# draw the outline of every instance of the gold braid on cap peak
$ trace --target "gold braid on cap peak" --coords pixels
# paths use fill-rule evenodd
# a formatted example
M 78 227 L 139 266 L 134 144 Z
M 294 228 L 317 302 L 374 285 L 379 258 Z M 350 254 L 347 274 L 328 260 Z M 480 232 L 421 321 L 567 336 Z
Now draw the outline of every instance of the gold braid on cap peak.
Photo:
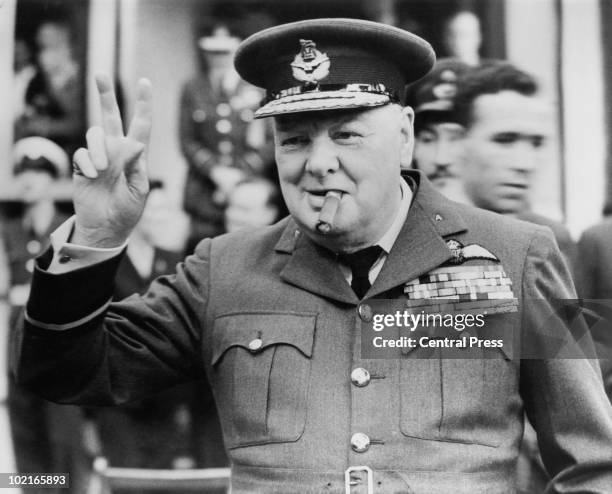
M 286 89 L 274 93 L 268 92 L 262 103 L 264 105 L 272 101 L 287 97 L 309 93 L 339 91 L 370 93 L 389 97 L 390 102 L 399 103 L 400 99 L 396 91 L 387 90 L 384 84 L 363 84 L 359 83 L 345 84 L 329 84 L 308 83 Z

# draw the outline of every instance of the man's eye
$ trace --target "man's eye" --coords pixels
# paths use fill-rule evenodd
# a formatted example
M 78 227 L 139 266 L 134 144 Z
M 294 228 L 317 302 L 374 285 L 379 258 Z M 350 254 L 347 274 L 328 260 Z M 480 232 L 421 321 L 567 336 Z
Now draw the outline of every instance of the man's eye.
M 493 142 L 500 144 L 512 144 L 516 142 L 519 138 L 518 134 L 514 133 L 503 133 L 499 134 L 495 134 L 492 139 Z
M 292 136 L 281 139 L 281 145 L 289 147 L 294 146 L 300 146 L 305 145 L 308 141 L 307 137 L 303 136 Z
M 346 141 L 350 141 L 359 139 L 362 136 L 356 132 L 350 131 L 339 131 L 334 133 L 333 137 L 337 140 Z
M 532 136 L 531 141 L 532 146 L 535 148 L 539 148 L 543 146 L 545 142 L 545 137 L 543 136 L 539 136 L 535 135 L 537 136 Z
M 428 144 L 433 142 L 437 139 L 436 138 L 435 136 L 429 133 L 419 133 L 417 136 L 418 143 L 419 142 L 424 144 Z

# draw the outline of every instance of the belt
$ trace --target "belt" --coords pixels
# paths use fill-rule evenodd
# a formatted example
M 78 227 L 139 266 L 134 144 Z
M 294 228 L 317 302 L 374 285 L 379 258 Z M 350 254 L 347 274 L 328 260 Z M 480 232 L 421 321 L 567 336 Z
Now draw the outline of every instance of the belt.
M 345 472 L 345 494 L 351 494 L 352 487 L 363 483 L 360 477 L 357 477 L 353 474 L 360 472 L 365 472 L 366 476 L 367 494 L 373 494 L 374 491 L 373 488 L 374 483 L 373 478 L 373 472 L 371 468 L 366 466 L 352 466 L 347 468 Z

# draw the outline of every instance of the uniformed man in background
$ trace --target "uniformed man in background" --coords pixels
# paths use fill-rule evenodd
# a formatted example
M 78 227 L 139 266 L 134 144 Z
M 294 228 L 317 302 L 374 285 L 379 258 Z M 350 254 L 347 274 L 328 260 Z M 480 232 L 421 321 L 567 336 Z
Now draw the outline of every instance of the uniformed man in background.
M 220 24 L 215 27 L 211 35 L 200 38 L 198 42 L 203 67 L 196 76 L 184 85 L 181 96 L 179 136 L 182 150 L 188 165 L 182 206 L 191 218 L 191 231 L 187 244 L 189 253 L 202 238 L 215 236 L 224 233 L 224 212 L 229 194 L 237 183 L 246 178 L 265 175 L 270 166 L 271 148 L 267 141 L 267 128 L 264 123 L 253 119 L 253 113 L 262 97 L 260 91 L 240 78 L 233 66 L 233 56 L 240 42 L 239 38 L 232 36 L 226 26 Z
M 464 191 L 461 171 L 462 163 L 464 127 L 458 120 L 454 107 L 454 99 L 459 81 L 471 68 L 457 59 L 448 58 L 438 60 L 429 74 L 408 88 L 407 103 L 414 108 L 415 114 L 414 135 L 415 133 L 414 167 L 422 171 L 438 190 L 452 200 L 469 203 Z
M 597 366 L 584 359 L 519 360 L 511 345 L 476 353 L 487 358 L 446 360 L 421 348 L 386 359 L 363 359 L 362 325 L 371 320 L 374 298 L 421 303 L 451 277 L 457 305 L 465 301 L 482 310 L 510 309 L 516 339 L 540 323 L 541 314 L 529 309 L 528 299 L 572 298 L 575 291 L 549 230 L 448 201 L 418 172 L 399 173 L 412 160 L 413 114 L 400 99 L 404 86 L 428 73 L 435 57 L 426 41 L 394 27 L 353 19 L 317 19 L 274 27 L 249 37 L 237 52 L 235 64 L 244 79 L 267 90 L 268 96 L 256 117 L 274 116 L 276 158 L 283 194 L 292 215 L 271 227 L 204 240 L 173 276 L 157 280 L 145 296 L 110 305 L 113 279 L 123 247 L 141 212 L 147 191 L 146 154 L 151 118 L 150 86 L 141 81 L 136 113 L 125 137 L 109 79 L 98 79 L 105 126 L 89 131 L 87 148 L 75 153 L 75 218 L 54 232 L 53 248 L 38 261 L 22 335 L 14 348 L 19 379 L 41 394 L 59 401 L 109 405 L 124 402 L 206 374 L 213 389 L 232 466 L 232 493 L 270 493 L 436 493 L 513 492 L 516 481 L 516 465 L 525 409 L 537 431 L 545 462 L 553 478 L 551 492 L 609 492 L 612 485 L 612 415 Z M 493 317 L 486 329 L 489 335 L 507 335 L 509 328 Z
M 8 321 L 8 339 L 14 337 L 18 320 L 28 299 L 31 278 L 35 263 L 35 258 L 47 249 L 49 242 L 49 235 L 69 217 L 57 207 L 53 195 L 53 188 L 57 181 L 69 174 L 70 160 L 65 151 L 56 143 L 43 137 L 27 137 L 17 141 L 13 148 L 14 165 L 13 170 L 16 197 L 20 199 L 19 210 L 2 218 L 0 233 L 1 249 L 5 250 L 7 265 L 0 268 L 8 270 L 10 315 Z M 86 484 L 88 466 L 82 441 L 83 418 L 81 409 L 73 406 L 59 406 L 41 398 L 17 383 L 9 376 L 7 401 L 16 467 L 20 473 L 72 471 L 70 492 L 80 493 Z M 34 494 L 40 492 L 54 493 L 56 489 L 32 486 L 23 488 L 25 494 Z

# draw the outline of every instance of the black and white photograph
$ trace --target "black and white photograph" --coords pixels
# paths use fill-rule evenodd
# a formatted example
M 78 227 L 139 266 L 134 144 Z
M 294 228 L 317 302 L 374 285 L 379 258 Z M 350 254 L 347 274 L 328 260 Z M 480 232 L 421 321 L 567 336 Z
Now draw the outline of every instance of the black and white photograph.
M 0 0 L 0 277 L 0 493 L 17 494 L 612 494 L 612 0 Z

